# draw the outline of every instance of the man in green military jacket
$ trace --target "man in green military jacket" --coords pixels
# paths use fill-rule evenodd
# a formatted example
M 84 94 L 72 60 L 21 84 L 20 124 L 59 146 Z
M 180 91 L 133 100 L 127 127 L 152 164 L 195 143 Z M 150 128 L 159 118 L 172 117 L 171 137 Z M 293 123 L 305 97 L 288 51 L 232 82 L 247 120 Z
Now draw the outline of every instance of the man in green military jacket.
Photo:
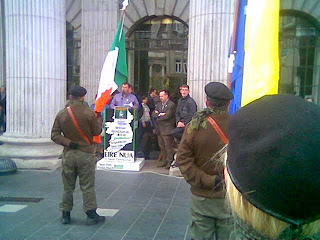
M 207 108 L 197 113 L 186 127 L 181 141 L 178 148 L 177 159 L 177 164 L 184 178 L 191 186 L 191 215 L 190 232 L 192 239 L 218 239 L 223 240 L 228 239 L 231 229 L 230 222 L 231 216 L 225 205 L 225 190 L 223 184 L 223 164 L 212 157 L 225 146 L 225 142 L 221 138 L 217 132 L 209 122 L 208 117 L 213 118 L 225 136 L 225 141 L 228 134 L 227 129 L 227 122 L 229 118 L 228 107 L 230 101 L 233 97 L 232 93 L 224 84 L 217 82 L 211 82 L 205 86 L 205 90 L 207 97 Z
M 72 99 L 68 102 L 68 106 L 59 112 L 56 117 L 51 132 L 51 139 L 56 143 L 64 146 L 64 149 L 62 157 L 62 181 L 64 186 L 64 190 L 62 200 L 60 204 L 60 209 L 62 212 L 62 224 L 68 224 L 71 220 L 70 213 L 73 207 L 73 194 L 75 187 L 77 177 L 79 176 L 79 182 L 83 197 L 83 208 L 87 215 L 87 224 L 95 224 L 106 219 L 105 217 L 99 216 L 96 212 L 97 207 L 95 189 L 94 190 L 95 178 L 95 171 L 96 157 L 95 155 L 96 147 L 93 141 L 93 136 L 101 134 L 102 128 L 102 119 L 100 114 L 95 114 L 91 109 L 84 105 L 84 98 L 87 92 L 85 88 L 78 86 L 71 88 Z M 72 118 L 72 113 L 76 121 L 80 130 L 78 129 Z

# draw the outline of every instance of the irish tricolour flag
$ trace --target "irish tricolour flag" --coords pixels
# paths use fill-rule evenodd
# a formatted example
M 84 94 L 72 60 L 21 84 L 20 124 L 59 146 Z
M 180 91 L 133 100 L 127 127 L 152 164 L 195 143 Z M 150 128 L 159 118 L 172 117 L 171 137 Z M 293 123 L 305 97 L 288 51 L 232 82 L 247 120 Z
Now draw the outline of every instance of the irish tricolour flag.
M 126 81 L 128 75 L 127 68 L 126 55 L 125 42 L 125 38 L 123 30 L 123 18 L 119 23 L 117 29 L 114 39 L 106 58 L 102 69 L 101 74 L 97 97 L 95 103 L 95 107 L 94 112 L 102 112 L 104 106 L 108 103 L 110 99 L 110 95 L 120 86 Z

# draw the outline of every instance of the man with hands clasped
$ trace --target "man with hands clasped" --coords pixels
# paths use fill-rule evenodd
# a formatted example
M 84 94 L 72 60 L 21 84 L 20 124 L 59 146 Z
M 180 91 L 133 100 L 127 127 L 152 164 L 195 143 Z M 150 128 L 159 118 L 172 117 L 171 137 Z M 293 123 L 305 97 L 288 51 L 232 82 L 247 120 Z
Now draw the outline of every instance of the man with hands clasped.
M 165 167 L 169 170 L 172 160 L 173 162 L 173 156 L 174 154 L 173 149 L 174 143 L 173 138 L 171 134 L 172 131 L 175 127 L 175 115 L 176 107 L 175 103 L 169 100 L 169 94 L 167 90 L 162 90 L 159 94 L 160 99 L 160 103 L 157 104 L 155 109 L 152 115 L 156 120 L 156 132 L 158 139 L 158 141 L 162 156 L 162 161 L 158 161 L 157 167 Z
M 105 217 L 99 216 L 96 212 L 97 206 L 94 186 L 95 182 L 96 146 L 93 141 L 93 136 L 101 134 L 102 128 L 102 119 L 100 113 L 94 113 L 91 109 L 84 105 L 84 98 L 87 92 L 85 88 L 78 86 L 71 88 L 72 99 L 69 102 L 68 106 L 59 112 L 56 117 L 51 132 L 51 139 L 56 143 L 65 147 L 62 156 L 62 180 L 64 188 L 62 200 L 60 204 L 60 210 L 62 213 L 62 224 L 68 224 L 71 220 L 70 213 L 73 207 L 73 194 L 75 187 L 77 177 L 79 176 L 79 182 L 83 197 L 83 208 L 87 215 L 87 224 L 95 224 L 105 220 Z

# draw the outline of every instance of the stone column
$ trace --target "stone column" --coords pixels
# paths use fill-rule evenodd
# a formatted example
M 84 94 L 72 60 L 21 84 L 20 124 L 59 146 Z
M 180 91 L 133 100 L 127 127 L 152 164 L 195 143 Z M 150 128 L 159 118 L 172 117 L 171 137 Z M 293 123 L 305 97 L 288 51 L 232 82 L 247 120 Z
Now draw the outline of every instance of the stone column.
M 18 168 L 56 168 L 60 162 L 57 158 L 61 153 L 62 148 L 51 141 L 50 134 L 54 119 L 58 111 L 64 107 L 66 92 L 66 31 L 65 8 L 65 0 L 38 1 L 34 0 L 27 1 L 13 0 L 4 0 L 5 7 L 6 39 L 6 64 L 7 102 L 7 131 L 0 139 L 5 144 L 0 147 L 0 156 L 10 158 L 16 161 Z
M 162 71 L 161 77 L 165 77 L 166 73 L 165 72 L 165 65 L 161 65 L 161 73 Z
M 227 62 L 230 39 L 232 32 L 234 12 L 234 0 L 215 1 L 209 0 L 190 0 L 189 34 L 188 59 L 188 77 L 187 81 L 191 91 L 190 95 L 194 98 L 198 105 L 198 109 L 202 109 L 204 107 L 205 97 L 204 86 L 208 83 L 214 81 L 221 82 L 227 85 Z
M 82 2 L 82 16 L 81 39 L 81 75 L 80 84 L 88 90 L 86 98 L 90 106 L 94 101 L 95 95 L 97 94 L 102 67 L 110 47 L 112 43 L 117 26 L 118 20 L 119 6 L 116 1 L 104 0 L 86 0 Z

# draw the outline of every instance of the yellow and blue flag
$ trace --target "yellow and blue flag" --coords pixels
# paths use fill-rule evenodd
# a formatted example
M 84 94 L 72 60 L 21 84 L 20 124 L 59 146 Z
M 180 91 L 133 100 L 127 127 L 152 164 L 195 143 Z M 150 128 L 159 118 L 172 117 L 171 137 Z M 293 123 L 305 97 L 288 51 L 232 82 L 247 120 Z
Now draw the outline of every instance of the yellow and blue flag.
M 279 71 L 279 22 L 280 0 L 258 0 L 239 0 L 239 8 L 237 26 L 235 62 L 232 75 L 231 90 L 233 91 L 235 98 L 230 107 L 230 113 L 234 113 L 240 106 L 244 106 L 249 103 L 265 95 L 278 93 Z

